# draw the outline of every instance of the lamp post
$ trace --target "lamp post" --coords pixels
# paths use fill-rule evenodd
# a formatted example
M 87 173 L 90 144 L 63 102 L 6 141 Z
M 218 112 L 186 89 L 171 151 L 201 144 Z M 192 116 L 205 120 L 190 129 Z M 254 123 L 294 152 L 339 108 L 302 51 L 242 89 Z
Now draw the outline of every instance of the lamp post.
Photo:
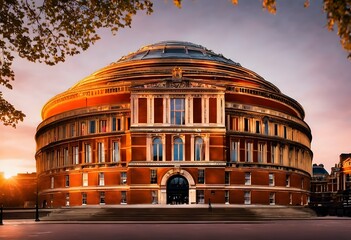
M 35 217 L 35 221 L 38 222 L 40 221 L 39 216 L 39 200 L 38 185 L 38 175 L 37 173 L 36 180 L 36 210 Z
M 0 216 L 0 225 L 3 225 L 3 205 L 1 205 Z

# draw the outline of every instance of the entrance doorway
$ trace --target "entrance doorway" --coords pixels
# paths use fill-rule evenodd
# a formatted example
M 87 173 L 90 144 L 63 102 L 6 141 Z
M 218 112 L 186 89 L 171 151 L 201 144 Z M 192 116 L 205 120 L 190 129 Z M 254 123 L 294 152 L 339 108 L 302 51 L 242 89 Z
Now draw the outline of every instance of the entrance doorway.
M 167 204 L 188 204 L 189 200 L 189 185 L 187 179 L 184 177 L 179 175 L 175 175 L 175 176 L 170 177 L 168 181 L 167 182 Z

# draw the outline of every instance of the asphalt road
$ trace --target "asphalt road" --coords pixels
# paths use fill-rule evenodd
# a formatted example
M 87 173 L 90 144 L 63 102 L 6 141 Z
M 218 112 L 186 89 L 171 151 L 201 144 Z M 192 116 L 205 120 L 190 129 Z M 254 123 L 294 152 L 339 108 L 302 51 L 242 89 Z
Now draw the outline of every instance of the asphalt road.
M 66 223 L 49 223 L 41 222 L 37 223 L 32 221 L 4 221 L 4 225 L 0 226 L 0 239 L 34 239 L 56 240 L 83 239 L 81 240 L 96 239 L 100 240 L 115 239 L 122 240 L 147 239 L 160 240 L 158 239 L 177 240 L 184 240 L 188 239 L 195 240 L 203 240 L 212 239 L 219 240 L 224 239 L 255 240 L 268 239 L 272 240 L 279 239 L 290 240 L 288 239 L 309 240 L 347 240 L 351 239 L 351 219 L 345 218 L 338 219 L 308 220 L 294 220 L 251 222 L 213 223 L 188 223 L 184 224 L 180 223 L 107 223 L 103 222 L 89 223 L 72 222 Z

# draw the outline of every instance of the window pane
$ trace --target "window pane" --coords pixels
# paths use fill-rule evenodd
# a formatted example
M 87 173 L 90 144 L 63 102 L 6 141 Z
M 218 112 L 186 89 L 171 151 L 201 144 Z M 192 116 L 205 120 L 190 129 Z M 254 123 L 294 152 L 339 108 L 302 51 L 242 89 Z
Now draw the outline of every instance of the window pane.
M 156 161 L 162 161 L 163 156 L 162 153 L 162 142 L 160 138 L 155 138 L 153 141 L 153 160 Z
M 91 120 L 93 121 L 90 121 L 90 127 L 89 125 L 90 129 L 89 127 L 89 133 L 95 133 L 95 120 Z
M 195 161 L 201 161 L 205 160 L 205 159 L 204 142 L 202 138 L 198 137 L 195 140 Z
M 104 186 L 105 185 L 104 182 L 104 173 L 100 172 L 99 175 L 99 186 Z
M 236 162 L 238 161 L 239 155 L 239 141 L 232 141 L 231 144 L 230 155 L 231 153 L 231 161 Z
M 105 156 L 104 143 L 103 142 L 99 142 L 98 145 L 98 162 L 100 163 L 105 162 Z
M 107 131 L 107 120 L 100 120 L 99 127 L 100 127 L 99 132 L 103 133 Z
M 182 125 L 186 124 L 185 123 L 185 100 L 183 99 L 171 99 L 171 113 L 170 111 L 171 119 L 171 124 Z
M 174 141 L 174 153 L 173 160 L 176 161 L 182 161 L 183 159 L 183 142 L 181 138 L 175 138 Z
M 120 153 L 119 142 L 113 142 L 112 157 L 112 161 L 115 162 L 119 162 L 120 160 Z
M 113 117 L 112 120 L 112 131 L 116 131 L 116 117 Z

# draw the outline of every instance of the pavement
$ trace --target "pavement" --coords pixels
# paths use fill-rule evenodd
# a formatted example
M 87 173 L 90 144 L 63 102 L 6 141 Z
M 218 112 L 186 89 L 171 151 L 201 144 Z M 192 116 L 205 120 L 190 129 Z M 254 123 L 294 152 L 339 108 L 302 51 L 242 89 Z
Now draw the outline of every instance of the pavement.
M 213 204 L 211 208 L 204 204 L 202 205 L 105 205 L 85 206 L 71 207 L 52 209 L 40 209 L 40 223 L 137 223 L 217 223 L 231 223 L 256 222 L 282 220 L 350 220 L 351 218 L 330 216 L 324 217 L 318 217 L 314 211 L 307 207 L 297 206 L 275 206 L 247 205 L 235 205 Z M 35 209 L 27 210 L 8 210 L 4 209 L 4 223 L 17 224 L 27 224 L 35 222 Z

